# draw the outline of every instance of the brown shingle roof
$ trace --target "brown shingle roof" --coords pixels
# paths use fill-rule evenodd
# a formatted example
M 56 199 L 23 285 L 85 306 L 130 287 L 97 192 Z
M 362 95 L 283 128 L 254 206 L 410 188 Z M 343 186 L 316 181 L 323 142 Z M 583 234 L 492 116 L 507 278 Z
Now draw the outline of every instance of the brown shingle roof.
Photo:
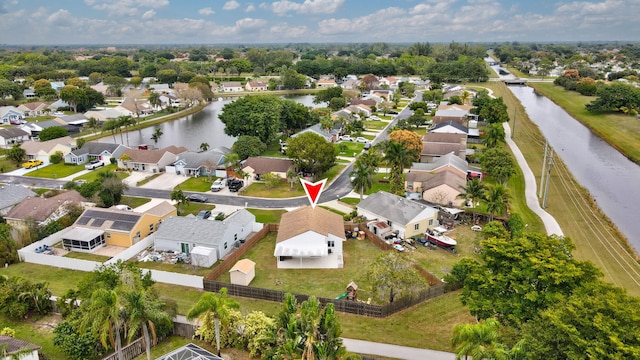
M 40 107 L 45 107 L 49 104 L 47 104 L 43 102 L 29 102 L 31 103 L 27 103 L 21 104 L 32 111 L 37 109 Z
M 293 165 L 293 161 L 289 159 L 278 158 L 262 157 L 248 157 L 243 166 L 246 167 L 250 167 L 254 170 L 255 174 L 263 174 L 275 172 L 280 173 L 286 173 L 291 166 Z
M 161 149 L 147 150 L 133 149 L 129 149 L 125 150 L 124 154 L 128 155 L 131 159 L 131 161 L 139 163 L 154 164 L 159 162 L 162 157 L 167 152 L 177 155 L 189 150 L 183 147 L 177 147 L 172 145 Z
M 455 143 L 460 144 L 462 140 L 467 138 L 467 134 L 445 133 L 437 133 L 429 132 L 423 136 L 422 140 L 423 142 L 446 143 Z
M 156 216 L 163 217 L 164 217 L 169 215 L 177 211 L 177 209 L 167 201 L 164 201 L 144 212 L 147 214 L 154 215 Z
M 337 214 L 319 207 L 312 208 L 311 206 L 306 206 L 282 215 L 276 240 L 277 243 L 284 241 L 308 231 L 312 231 L 324 235 L 332 234 L 341 238 L 345 237 L 343 218 Z
M 462 192 L 462 187 L 466 185 L 466 179 L 450 169 L 444 169 L 444 170 L 433 174 L 426 172 L 411 172 L 407 173 L 405 178 L 407 182 L 418 182 L 422 183 L 422 191 L 427 190 L 445 184 L 452 188 Z
M 374 100 L 370 99 L 354 99 L 349 103 L 352 105 L 357 105 L 361 104 L 369 106 L 376 106 L 377 104 L 378 103 Z
M 454 152 L 456 156 L 460 156 L 461 150 L 464 155 L 467 147 L 464 145 L 452 143 L 434 143 L 428 142 L 430 143 L 423 143 L 423 149 L 420 155 L 445 155 Z
M 76 202 L 74 203 L 86 202 L 87 200 L 74 190 L 70 190 L 49 198 L 39 197 L 31 197 L 26 199 L 11 209 L 5 218 L 23 220 L 30 218 L 39 222 L 46 220 L 52 213 L 65 203 Z
M 46 141 L 27 141 L 21 144 L 21 147 L 25 150 L 27 154 L 33 154 L 37 153 L 42 150 L 48 153 L 57 145 L 59 144 L 71 146 L 75 146 L 76 143 L 74 139 L 69 136 L 58 138 Z

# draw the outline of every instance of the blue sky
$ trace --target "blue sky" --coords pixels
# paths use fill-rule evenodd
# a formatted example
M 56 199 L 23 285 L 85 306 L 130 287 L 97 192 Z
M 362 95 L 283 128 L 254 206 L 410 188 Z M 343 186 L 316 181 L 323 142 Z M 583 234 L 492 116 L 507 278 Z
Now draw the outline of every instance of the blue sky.
M 239 43 L 243 44 L 305 42 L 411 42 L 564 41 L 640 41 L 640 0 L 601 0 L 579 1 L 541 0 L 288 0 L 270 1 L 220 0 L 0 0 L 0 44 L 49 45 L 60 44 L 204 44 Z

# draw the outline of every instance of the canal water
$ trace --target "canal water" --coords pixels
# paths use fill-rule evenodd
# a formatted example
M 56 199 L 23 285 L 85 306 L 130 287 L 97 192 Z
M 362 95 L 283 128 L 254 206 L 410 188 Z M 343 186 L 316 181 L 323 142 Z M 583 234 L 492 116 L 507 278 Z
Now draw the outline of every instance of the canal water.
M 172 145 L 183 146 L 191 150 L 198 151 L 201 143 L 207 143 L 212 148 L 223 146 L 230 149 L 237 138 L 224 134 L 225 125 L 220 120 L 218 116 L 222 111 L 223 106 L 237 99 L 235 96 L 218 101 L 214 101 L 205 107 L 198 113 L 174 120 L 165 122 L 157 125 L 162 130 L 163 134 L 156 144 L 151 138 L 156 127 L 149 127 L 142 129 L 123 133 L 121 138 L 120 134 L 105 137 L 99 140 L 103 142 L 116 142 L 131 146 L 136 146 L 142 144 L 150 144 L 160 148 Z M 314 95 L 292 95 L 283 97 L 310 107 L 326 106 L 325 104 L 313 104 Z
M 637 216 L 640 205 L 640 188 L 636 185 L 640 177 L 640 166 L 630 161 L 619 152 L 572 117 L 563 109 L 544 96 L 537 95 L 530 86 L 510 86 L 509 88 L 523 105 L 530 119 L 536 123 L 553 148 L 580 184 L 588 190 L 599 206 L 626 237 L 635 250 L 640 254 L 640 220 Z

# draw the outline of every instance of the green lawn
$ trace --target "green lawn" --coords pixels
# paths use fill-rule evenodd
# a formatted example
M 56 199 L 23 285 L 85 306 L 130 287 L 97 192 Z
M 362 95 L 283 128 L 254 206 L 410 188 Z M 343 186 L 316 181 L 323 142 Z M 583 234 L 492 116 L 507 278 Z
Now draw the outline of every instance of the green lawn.
M 111 257 L 93 254 L 91 253 L 79 252 L 73 251 L 68 253 L 65 257 L 85 260 L 101 262 L 102 263 L 107 261 L 112 258 Z
M 277 269 L 276 260 L 272 253 L 275 246 L 276 233 L 270 233 L 246 253 L 245 257 L 256 262 L 256 275 L 251 286 L 319 296 L 332 298 L 344 293 L 348 283 L 354 281 L 359 285 L 358 295 L 365 299 L 370 296 L 370 289 L 367 285 L 366 274 L 369 265 L 374 258 L 379 255 L 382 251 L 366 240 L 350 240 L 343 243 L 344 269 Z M 221 275 L 218 280 L 229 282 L 229 273 Z M 280 285 L 275 285 L 278 280 Z
M 115 172 L 117 177 L 120 179 L 123 179 L 129 176 L 131 174 L 129 172 L 121 171 L 116 172 L 117 166 L 116 164 L 110 164 L 91 171 L 83 175 L 77 177 L 72 180 L 76 181 L 79 180 L 83 180 L 87 182 L 92 182 L 98 179 L 100 173 Z
M 194 202 L 190 202 L 187 204 L 180 205 L 179 212 L 178 216 L 185 216 L 189 214 L 197 215 L 201 210 L 211 210 L 215 209 L 215 205 L 211 204 Z
M 150 175 L 141 180 L 136 183 L 136 186 L 141 186 L 162 175 L 161 173 L 157 173 L 157 174 Z
M 210 190 L 212 183 L 218 178 L 212 176 L 210 180 L 207 176 L 201 176 L 199 177 L 190 177 L 185 181 L 180 184 L 173 189 L 175 190 L 180 189 L 184 191 L 206 192 Z
M 127 196 L 123 196 L 121 199 L 120 203 L 126 205 L 130 206 L 132 208 L 136 208 L 151 201 L 151 199 L 150 198 L 138 197 Z
M 384 121 L 380 121 L 370 120 L 368 121 L 364 121 L 364 125 L 365 129 L 370 130 L 381 130 L 385 128 L 388 124 L 388 123 Z
M 354 206 L 360 203 L 360 198 L 356 198 L 344 197 L 346 198 L 341 198 L 340 201 Z
M 15 170 L 19 168 L 19 165 L 16 165 L 16 164 L 5 157 L 1 157 L 0 160 L 0 173 L 3 173 Z
M 344 141 L 339 143 L 334 144 L 334 146 L 338 155 L 351 157 L 355 156 L 360 153 L 363 149 L 365 144 L 361 143 L 346 141 Z M 345 147 L 346 145 L 346 151 L 342 152 L 340 150 L 341 147 Z
M 390 189 L 390 185 L 388 182 L 388 173 L 378 173 L 373 176 L 373 183 L 371 188 L 367 191 L 364 193 L 367 195 L 373 194 L 379 191 L 389 191 Z
M 53 178 L 51 179 L 63 178 L 84 170 L 84 165 L 67 165 L 62 162 L 58 164 L 51 164 L 47 166 L 41 167 L 33 171 L 26 173 L 25 176 L 37 177 L 42 178 Z
M 300 182 L 296 182 L 293 187 L 286 181 L 284 180 L 274 187 L 267 188 L 264 183 L 256 182 L 241 190 L 243 196 L 271 198 L 289 198 L 293 197 L 304 196 L 305 193 Z
M 54 327 L 62 320 L 59 315 L 53 314 L 48 316 L 37 318 L 32 318 L 22 321 L 10 319 L 0 316 L 0 329 L 7 327 L 14 329 L 16 331 L 15 338 L 22 340 L 41 346 L 39 352 L 43 354 L 46 359 L 51 360 L 66 360 L 67 356 L 63 353 L 54 345 L 53 340 L 54 336 L 53 331 Z
M 43 281 L 48 283 L 53 295 L 60 296 L 64 295 L 69 289 L 74 288 L 86 276 L 86 272 L 65 269 L 29 263 L 17 263 L 9 266 L 0 268 L 0 275 L 13 276 L 19 276 L 34 282 L 41 282 Z
M 211 272 L 212 268 L 204 268 L 188 264 L 171 264 L 159 262 L 148 262 L 128 261 L 141 268 L 171 272 L 200 276 L 204 276 Z
M 288 211 L 284 210 L 277 210 L 255 209 L 250 208 L 246 209 L 253 214 L 256 218 L 256 222 L 265 224 L 270 223 L 279 223 L 282 215 Z

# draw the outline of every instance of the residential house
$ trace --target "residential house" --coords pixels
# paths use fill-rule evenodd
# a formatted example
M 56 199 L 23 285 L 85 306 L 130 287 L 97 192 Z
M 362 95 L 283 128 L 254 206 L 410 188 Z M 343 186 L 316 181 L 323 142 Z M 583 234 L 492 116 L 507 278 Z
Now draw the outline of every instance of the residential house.
M 391 101 L 393 98 L 394 91 L 389 89 L 373 89 L 375 90 L 370 90 L 369 98 L 373 97 L 377 97 L 385 99 L 387 101 Z
M 350 105 L 365 105 L 369 107 L 370 108 L 376 106 L 377 106 L 378 103 L 374 100 L 372 99 L 354 99 L 350 101 Z
M 183 174 L 187 176 L 207 176 L 211 175 L 219 177 L 226 177 L 226 169 L 224 165 L 226 160 L 226 156 L 232 151 L 229 149 L 224 147 L 220 147 L 201 152 L 197 152 L 189 151 L 181 153 L 176 161 L 170 165 L 165 166 L 167 173 Z
M 165 171 L 165 167 L 174 163 L 178 160 L 177 156 L 189 150 L 183 147 L 169 146 L 162 149 L 140 150 L 142 149 L 129 149 L 125 150 L 122 156 L 118 160 L 118 167 L 138 171 L 157 173 Z
M 357 213 L 369 220 L 368 225 L 369 230 L 378 236 L 382 236 L 387 232 L 397 231 L 399 237 L 405 239 L 417 235 L 424 234 L 427 229 L 436 227 L 438 224 L 437 220 L 438 212 L 435 208 L 397 195 L 381 191 L 368 196 L 357 205 Z
M 23 98 L 28 99 L 33 99 L 37 98 L 37 96 L 33 88 L 28 88 L 23 90 Z
M 231 81 L 229 82 L 222 82 L 222 86 L 221 91 L 224 92 L 240 92 L 244 91 L 244 87 L 242 86 L 241 82 Z
M 96 85 L 91 85 L 90 88 L 106 96 L 109 89 L 109 85 L 107 85 L 101 82 L 102 83 L 94 84 Z
M 19 128 L 15 127 L 11 127 L 7 128 L 0 128 L 0 147 L 9 147 L 13 146 L 13 144 L 17 143 L 21 143 L 30 139 L 29 133 Z
M 54 90 L 59 91 L 65 86 L 64 82 L 60 81 L 53 81 L 55 82 L 50 82 L 51 86 Z
M 155 360 L 173 360 L 177 359 L 184 360 L 223 360 L 223 358 L 212 353 L 192 343 L 190 343 L 161 356 Z
M 56 111 L 58 108 L 65 107 L 69 107 L 69 104 L 64 101 L 60 99 L 56 101 L 49 105 L 49 109 Z
M 171 107 L 178 107 L 182 104 L 179 98 L 173 94 L 162 94 L 159 98 L 162 105 L 161 106 L 162 108 Z
M 250 92 L 257 91 L 267 91 L 268 89 L 268 83 L 261 81 L 250 81 L 245 84 L 245 90 Z
M 68 250 L 89 252 L 98 247 L 106 245 L 118 246 L 127 248 L 158 230 L 159 225 L 171 216 L 176 216 L 177 209 L 165 201 L 142 213 L 112 208 L 107 209 L 94 207 L 85 210 L 72 226 L 70 231 L 63 235 L 63 247 Z
M 117 106 L 113 109 L 119 112 L 124 116 L 130 116 L 135 117 L 143 115 L 147 115 L 153 113 L 153 108 L 146 99 L 137 99 L 134 97 L 125 97 L 123 101 Z
M 325 89 L 338 86 L 338 84 L 332 79 L 321 79 L 316 82 L 316 87 L 320 89 Z
M 430 163 L 413 163 L 408 172 L 416 171 L 420 171 L 436 173 L 446 168 L 449 168 L 456 171 L 460 176 L 465 177 L 469 175 L 469 168 L 468 162 L 458 156 L 452 152 L 436 159 Z
M 183 217 L 173 216 L 165 219 L 154 236 L 154 249 L 158 251 L 171 251 L 189 254 L 198 248 L 206 250 L 197 253 L 202 254 L 207 252 L 211 255 L 214 262 L 225 257 L 231 250 L 240 246 L 254 230 L 260 227 L 256 222 L 253 214 L 244 209 L 240 209 L 221 221 L 212 219 L 198 219 L 191 217 Z
M 230 283 L 239 285 L 248 286 L 251 282 L 255 276 L 255 265 L 257 264 L 249 259 L 242 259 L 238 261 L 234 265 L 229 271 L 230 275 Z
M 69 190 L 48 198 L 41 196 L 30 197 L 24 200 L 12 208 L 5 216 L 6 221 L 16 229 L 26 229 L 28 225 L 29 221 L 34 221 L 39 225 L 44 225 L 54 221 L 69 213 L 68 206 L 72 204 L 80 206 L 84 206 L 88 205 L 88 200 L 83 197 L 76 190 Z
M 450 120 L 446 122 L 441 122 L 432 126 L 428 131 L 435 133 L 450 133 L 463 134 L 468 135 L 468 128 L 465 126 L 455 121 Z
M 39 356 L 38 352 L 41 348 L 40 346 L 21 340 L 15 338 L 10 336 L 0 335 L 0 348 L 4 349 L 1 355 L 2 356 L 0 359 L 5 360 L 15 359 L 24 360 L 39 360 Z
M 125 115 L 119 111 L 114 108 L 108 108 L 103 110 L 91 110 L 84 113 L 84 116 L 88 119 L 93 118 L 101 122 L 105 122 L 112 119 L 116 119 L 119 117 Z
M 453 121 L 458 123 L 464 126 L 467 126 L 467 122 L 470 115 L 470 110 L 474 107 L 471 105 L 459 105 L 455 104 L 449 105 L 441 105 L 437 109 L 434 116 L 432 120 L 433 124 L 438 124 L 440 123 Z
M 13 106 L 0 106 L 0 124 L 21 124 L 24 119 L 23 112 L 17 108 Z
M 60 123 L 62 126 L 69 125 L 79 128 L 81 128 L 88 122 L 88 118 L 83 114 L 74 114 L 70 115 L 66 115 L 57 117 L 54 120 Z
M 281 158 L 263 157 L 248 157 L 242 164 L 242 170 L 253 178 L 260 179 L 260 176 L 266 174 L 271 173 L 283 179 L 286 179 L 286 174 L 289 169 L 293 167 L 293 161 L 289 159 Z
M 422 137 L 423 148 L 420 157 L 420 162 L 433 162 L 438 158 L 448 154 L 453 153 L 462 159 L 466 159 L 467 145 L 467 135 L 458 133 L 449 133 L 429 132 Z
M 0 216 L 4 216 L 8 212 L 17 204 L 26 199 L 30 197 L 35 197 L 36 193 L 25 187 L 21 185 L 13 184 L 9 184 L 0 186 Z
M 57 119 L 52 119 L 50 120 L 41 121 L 35 122 L 28 122 L 22 125 L 20 128 L 25 131 L 29 133 L 31 137 L 38 137 L 41 131 L 47 128 L 54 127 L 62 127 L 66 129 L 68 134 L 72 134 L 79 133 L 80 128 L 76 126 L 67 124 L 63 120 Z
M 343 249 L 343 243 L 346 239 L 343 218 L 337 214 L 319 207 L 306 206 L 283 214 L 280 221 L 274 252 L 277 262 L 277 267 L 281 269 L 292 268 L 344 268 Z
M 384 87 L 391 89 L 392 87 L 396 87 L 397 89 L 397 79 L 393 77 L 383 77 L 378 80 L 378 85 L 381 87 L 386 88 Z
M 213 82 L 211 82 L 211 91 L 215 93 L 216 92 L 220 91 L 220 87 L 217 83 Z
M 112 159 L 117 160 L 124 152 L 129 147 L 119 144 L 111 143 L 87 142 L 80 148 L 72 151 L 65 155 L 64 159 L 65 163 L 74 164 L 83 164 L 93 160 L 100 160 L 105 164 L 110 164 Z
M 335 127 L 327 131 L 321 128 L 321 124 L 319 123 L 302 130 L 291 136 L 291 137 L 295 137 L 299 135 L 307 132 L 311 132 L 319 135 L 329 142 L 334 142 L 338 140 L 340 129 Z
M 26 152 L 27 158 L 31 160 L 38 159 L 47 162 L 50 156 L 59 151 L 64 156 L 76 148 L 76 140 L 68 136 L 63 137 L 42 142 L 40 141 L 26 141 L 21 144 L 21 146 Z
M 17 107 L 17 110 L 22 112 L 24 118 L 30 117 L 41 116 L 45 115 L 49 112 L 48 108 L 49 104 L 42 102 L 30 102 L 28 103 L 22 104 Z
M 340 84 L 341 87 L 346 90 L 356 90 L 360 84 L 361 83 L 359 80 L 355 79 L 350 79 L 346 80 Z
M 466 184 L 466 176 L 462 176 L 456 171 L 450 168 L 444 168 L 437 172 L 413 171 L 408 172 L 405 176 L 405 190 L 409 193 L 415 193 L 420 198 L 431 203 L 451 207 L 459 207 L 464 204 L 464 199 L 459 197 L 464 191 L 463 189 Z
M 173 92 L 173 89 L 171 89 L 170 85 L 165 83 L 158 83 L 154 84 L 147 84 L 147 89 L 151 91 L 151 92 L 162 93 L 166 93 Z

